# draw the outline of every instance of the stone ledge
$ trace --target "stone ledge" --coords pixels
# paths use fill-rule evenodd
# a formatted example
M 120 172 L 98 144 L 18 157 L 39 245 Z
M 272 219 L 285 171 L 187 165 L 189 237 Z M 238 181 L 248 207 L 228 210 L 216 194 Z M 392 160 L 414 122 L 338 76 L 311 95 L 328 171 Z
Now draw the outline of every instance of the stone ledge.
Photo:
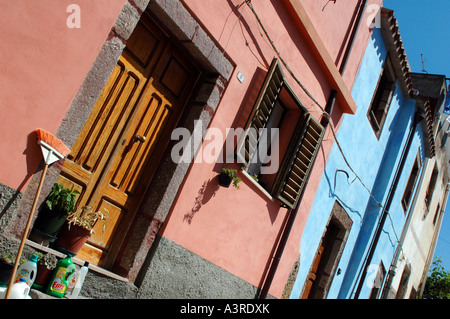
M 40 291 L 35 289 L 31 289 L 29 294 L 32 299 L 65 299 L 63 298 L 59 298 L 48 295 Z

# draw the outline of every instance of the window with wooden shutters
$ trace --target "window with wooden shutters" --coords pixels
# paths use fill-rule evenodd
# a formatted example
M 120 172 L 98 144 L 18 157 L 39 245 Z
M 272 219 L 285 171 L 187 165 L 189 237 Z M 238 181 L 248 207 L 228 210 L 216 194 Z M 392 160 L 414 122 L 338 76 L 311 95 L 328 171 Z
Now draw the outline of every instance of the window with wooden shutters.
M 390 60 L 389 56 L 387 56 L 379 82 L 376 90 L 370 107 L 368 111 L 367 116 L 372 127 L 377 137 L 379 137 L 382 129 L 384 125 L 385 120 L 396 88 L 395 81 L 396 80 L 392 64 Z
M 302 105 L 285 79 L 278 59 L 274 59 L 259 93 L 236 151 L 237 158 L 245 167 L 246 172 L 250 175 L 255 176 L 259 182 L 273 197 L 278 199 L 284 206 L 292 208 L 296 206 L 306 182 L 323 137 L 323 127 Z M 262 143 L 266 143 L 265 147 L 270 151 L 271 164 L 277 155 L 279 164 L 275 173 L 264 174 L 263 170 L 268 163 L 260 153 Z
M 297 202 L 305 184 L 311 169 L 322 139 L 323 133 L 323 127 L 307 112 L 304 117 L 297 127 L 296 133 L 291 140 L 289 153 L 284 157 L 281 171 L 277 178 L 273 188 L 273 192 L 280 201 L 287 206 L 293 208 Z
M 258 146 L 262 133 L 262 129 L 266 128 L 282 89 L 283 88 L 284 78 L 282 71 L 277 59 L 274 59 L 271 65 L 253 108 L 246 126 L 245 132 L 237 149 L 237 155 L 241 162 L 248 166 L 257 153 Z

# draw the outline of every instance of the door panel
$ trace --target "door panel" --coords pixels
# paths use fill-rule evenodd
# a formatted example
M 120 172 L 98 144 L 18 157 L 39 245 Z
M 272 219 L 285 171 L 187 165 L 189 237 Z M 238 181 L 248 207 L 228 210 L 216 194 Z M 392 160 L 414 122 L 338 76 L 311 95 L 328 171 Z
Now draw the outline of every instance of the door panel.
M 147 107 L 139 109 L 138 117 L 143 119 L 128 131 L 131 133 L 125 137 L 127 145 L 124 150 L 122 155 L 113 171 L 114 173 L 110 182 L 111 187 L 125 193 L 128 196 L 133 196 L 140 173 L 144 167 L 146 156 L 152 151 L 161 132 L 161 128 L 165 126 L 170 117 L 169 106 L 166 100 L 155 92 L 149 92 L 150 100 Z M 145 138 L 145 141 L 141 142 L 138 140 L 138 136 Z
M 76 161 L 81 164 L 84 169 L 93 173 L 101 165 L 102 155 L 108 152 L 108 148 L 115 143 L 120 132 L 118 129 L 124 125 L 128 119 L 132 110 L 128 105 L 133 105 L 136 101 L 137 93 L 142 90 L 141 80 L 136 75 L 128 70 L 121 60 L 116 67 L 111 89 L 110 94 L 106 98 L 96 117 L 91 130 L 86 137 L 83 144 L 79 150 L 75 149 L 78 155 Z
M 308 299 L 309 296 L 313 286 L 317 278 L 317 273 L 324 249 L 324 246 L 321 244 L 318 249 L 316 253 L 315 260 L 314 258 L 313 264 L 309 273 L 308 276 L 305 287 L 302 297 L 302 299 Z
M 170 138 L 171 131 L 175 128 L 184 107 L 198 78 L 199 73 L 186 58 L 170 43 L 165 35 L 148 18 L 143 18 L 138 24 L 93 110 L 64 165 L 59 181 L 67 185 L 76 185 L 81 191 L 77 206 L 90 205 L 94 211 L 108 211 L 107 223 L 100 222 L 94 228 L 94 233 L 78 255 L 82 259 L 107 267 L 112 265 L 135 214 Z

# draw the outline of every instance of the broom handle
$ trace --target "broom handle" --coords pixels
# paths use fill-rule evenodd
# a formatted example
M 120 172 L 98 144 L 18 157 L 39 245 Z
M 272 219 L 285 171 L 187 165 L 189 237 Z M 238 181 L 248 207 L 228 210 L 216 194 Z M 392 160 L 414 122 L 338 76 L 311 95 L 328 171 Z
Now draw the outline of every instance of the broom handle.
M 28 233 L 30 228 L 34 213 L 37 203 L 41 190 L 45 176 L 47 171 L 48 165 L 49 164 L 45 163 L 38 188 L 36 194 L 30 214 L 28 218 L 27 224 L 24 232 L 22 236 L 21 244 L 20 244 L 19 248 L 15 262 L 10 280 L 7 290 L 6 294 L 5 299 L 9 298 L 11 288 L 15 279 L 16 272 L 18 267 L 24 246 Z

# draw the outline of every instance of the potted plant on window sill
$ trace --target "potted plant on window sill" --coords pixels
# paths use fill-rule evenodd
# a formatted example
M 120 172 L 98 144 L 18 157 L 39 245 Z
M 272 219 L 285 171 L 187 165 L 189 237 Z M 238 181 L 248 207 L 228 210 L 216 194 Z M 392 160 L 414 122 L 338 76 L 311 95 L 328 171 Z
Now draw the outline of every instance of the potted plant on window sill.
M 229 187 L 232 182 L 233 186 L 237 189 L 241 187 L 238 185 L 241 180 L 236 174 L 237 174 L 237 170 L 233 169 L 222 168 L 221 173 L 219 176 L 219 185 L 223 186 L 224 187 Z
M 97 222 L 100 221 L 106 222 L 107 218 L 107 212 L 105 213 L 99 211 L 95 212 L 88 206 L 83 206 L 80 212 L 77 211 L 70 214 L 58 235 L 58 237 L 54 244 L 54 248 L 66 254 L 76 255 L 86 242 L 94 231 Z M 104 232 L 105 224 L 104 224 L 102 229 Z
M 42 208 L 35 222 L 30 239 L 45 245 L 49 242 L 53 242 L 68 216 L 75 208 L 77 198 L 76 195 L 81 194 L 76 190 L 65 188 L 61 183 L 55 183 L 52 187 L 51 191 L 43 203 Z

